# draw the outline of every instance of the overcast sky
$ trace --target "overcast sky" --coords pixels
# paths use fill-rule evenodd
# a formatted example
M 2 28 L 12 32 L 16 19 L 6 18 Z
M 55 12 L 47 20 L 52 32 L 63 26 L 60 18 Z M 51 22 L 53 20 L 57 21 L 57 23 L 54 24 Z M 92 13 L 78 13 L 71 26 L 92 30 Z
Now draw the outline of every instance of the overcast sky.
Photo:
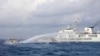
M 36 35 L 43 34 L 47 33 L 56 32 L 60 29 L 59 28 L 66 26 L 67 24 L 71 24 L 73 21 L 74 20 L 78 17 L 80 18 L 79 22 L 81 27 L 84 26 L 88 26 L 93 24 L 91 23 L 93 23 L 100 20 L 100 0 L 0 0 L 0 38 L 19 38 L 23 39 L 25 38 L 29 38 Z

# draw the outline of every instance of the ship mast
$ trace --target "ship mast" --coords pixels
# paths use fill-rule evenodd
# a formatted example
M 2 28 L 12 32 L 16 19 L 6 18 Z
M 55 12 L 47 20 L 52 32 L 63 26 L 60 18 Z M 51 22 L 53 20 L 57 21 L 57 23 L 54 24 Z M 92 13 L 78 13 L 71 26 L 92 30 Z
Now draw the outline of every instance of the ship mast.
M 73 25 L 75 32 L 77 29 L 77 28 L 79 21 L 79 17 L 78 17 L 72 22 L 74 23 Z

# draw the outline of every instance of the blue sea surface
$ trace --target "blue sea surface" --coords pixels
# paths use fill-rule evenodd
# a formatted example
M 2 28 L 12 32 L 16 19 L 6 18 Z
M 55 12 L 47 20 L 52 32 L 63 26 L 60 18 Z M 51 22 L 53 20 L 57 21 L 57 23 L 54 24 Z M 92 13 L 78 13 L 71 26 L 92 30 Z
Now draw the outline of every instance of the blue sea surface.
M 100 56 L 100 43 L 99 42 L 97 43 L 79 43 L 81 42 L 77 43 L 79 42 L 75 43 L 73 42 L 71 43 L 40 43 L 26 44 L 22 44 L 12 45 L 8 45 L 2 44 L 4 43 L 0 41 L 0 56 Z

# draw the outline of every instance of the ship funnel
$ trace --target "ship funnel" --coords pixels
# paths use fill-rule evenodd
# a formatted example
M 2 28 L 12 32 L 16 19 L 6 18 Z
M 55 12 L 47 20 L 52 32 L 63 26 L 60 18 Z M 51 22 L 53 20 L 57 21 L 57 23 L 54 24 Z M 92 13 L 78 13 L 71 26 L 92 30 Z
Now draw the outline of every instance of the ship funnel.
M 89 34 L 93 34 L 93 28 L 89 27 L 90 28 L 86 27 L 85 29 L 85 33 Z

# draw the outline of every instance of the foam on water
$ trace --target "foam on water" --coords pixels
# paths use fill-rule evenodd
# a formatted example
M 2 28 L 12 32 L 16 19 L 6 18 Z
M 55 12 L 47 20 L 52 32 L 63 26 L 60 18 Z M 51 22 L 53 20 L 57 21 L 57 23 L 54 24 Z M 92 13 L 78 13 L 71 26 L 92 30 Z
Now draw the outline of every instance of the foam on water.
M 31 38 L 27 39 L 23 41 L 20 41 L 20 43 L 34 43 L 47 42 L 52 42 L 56 41 L 55 38 L 55 36 L 59 33 L 50 33 L 48 34 L 47 34 L 35 36 Z

